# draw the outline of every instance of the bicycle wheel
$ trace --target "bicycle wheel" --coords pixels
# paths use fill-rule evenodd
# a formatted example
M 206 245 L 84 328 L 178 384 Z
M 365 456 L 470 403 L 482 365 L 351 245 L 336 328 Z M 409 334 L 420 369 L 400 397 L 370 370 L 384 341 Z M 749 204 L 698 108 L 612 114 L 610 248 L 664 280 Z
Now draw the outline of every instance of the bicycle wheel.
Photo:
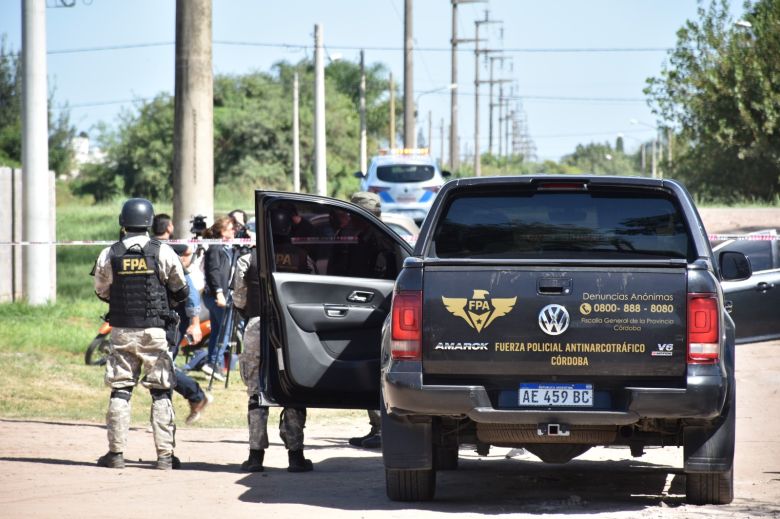
M 109 352 L 110 334 L 98 334 L 93 340 L 88 347 L 85 354 L 85 365 L 93 365 L 100 366 L 105 365 Z

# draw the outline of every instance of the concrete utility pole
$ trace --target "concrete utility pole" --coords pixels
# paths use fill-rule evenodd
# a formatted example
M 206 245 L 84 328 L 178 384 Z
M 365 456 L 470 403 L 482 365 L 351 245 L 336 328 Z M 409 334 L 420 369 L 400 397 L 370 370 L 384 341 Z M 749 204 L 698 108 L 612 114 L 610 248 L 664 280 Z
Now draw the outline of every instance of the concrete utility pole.
M 429 154 L 431 155 L 433 154 L 432 139 L 432 112 L 430 109 L 428 112 L 428 125 L 427 142 L 427 146 L 429 150 Z
M 484 24 L 499 23 L 489 19 L 489 11 L 485 11 L 485 20 L 475 20 L 475 78 L 474 82 L 475 86 L 475 118 L 474 141 L 474 176 L 481 176 L 480 130 L 480 108 L 479 89 L 481 82 L 479 73 L 480 69 L 479 62 L 480 54 L 484 53 L 489 50 L 479 48 L 480 43 L 479 32 L 480 26 Z
M 367 140 L 366 117 L 366 83 L 364 59 L 364 51 L 360 50 L 360 82 L 359 86 L 360 138 L 360 171 L 365 174 L 367 171 Z
M 327 196 L 326 151 L 325 110 L 325 94 L 323 48 L 323 38 L 321 25 L 317 24 L 315 27 L 315 76 L 314 80 L 315 100 L 314 128 L 315 132 L 314 138 L 315 144 L 315 174 L 317 194 L 323 196 Z
M 416 147 L 415 109 L 414 105 L 413 82 L 413 4 L 412 0 L 405 0 L 404 17 L 404 147 L 408 148 L 412 148 Z
M 395 148 L 396 144 L 395 140 L 396 138 L 396 129 L 395 92 L 395 86 L 393 78 L 392 71 L 389 76 L 390 102 L 389 138 L 389 145 L 390 149 Z
M 489 144 L 489 153 L 493 155 L 493 126 L 494 116 L 493 118 L 494 108 L 499 105 L 493 101 L 494 95 L 493 85 L 498 83 L 501 90 L 502 85 L 511 81 L 507 79 L 494 79 L 494 63 L 497 61 L 501 61 L 503 69 L 503 62 L 509 58 L 505 56 L 490 56 L 490 78 L 487 82 L 489 85 Z M 499 141 L 501 135 L 499 130 Z
M 498 116 L 498 153 L 499 157 L 503 156 L 503 129 L 504 117 L 503 113 L 504 103 L 503 88 L 503 84 L 499 84 Z
M 442 117 L 440 120 L 440 152 L 439 154 L 440 166 L 443 170 L 445 164 L 444 147 L 444 120 Z
M 293 188 L 294 192 L 300 192 L 300 139 L 299 116 L 299 75 L 295 71 L 293 81 L 293 121 L 292 125 L 293 137 Z
M 173 203 L 173 215 L 176 238 L 184 238 L 190 229 L 189 220 L 200 213 L 213 221 L 214 178 L 213 149 L 213 83 L 212 60 L 212 0 L 176 0 L 176 52 L 173 178 L 174 182 Z
M 52 216 L 54 201 L 50 199 L 52 180 L 49 176 L 48 151 L 46 30 L 46 0 L 24 0 L 22 7 L 22 123 L 23 214 L 22 237 L 23 241 L 44 242 L 39 244 L 23 247 L 22 259 L 23 275 L 23 293 L 30 305 L 41 305 L 56 299 L 56 287 L 52 286 L 54 266 L 57 262 L 53 258 L 53 245 L 47 243 L 53 239 Z
M 652 142 L 651 157 L 651 173 L 653 179 L 657 178 L 657 135 L 655 135 Z
M 482 3 L 487 0 L 451 0 L 452 9 L 451 28 L 451 84 L 457 85 L 458 81 L 458 72 L 457 47 L 458 43 L 472 42 L 472 39 L 458 39 L 457 34 L 457 8 L 459 4 L 476 3 Z M 459 155 L 458 118 L 458 92 L 456 87 L 451 92 L 450 125 L 450 167 L 452 171 L 458 170 L 460 159 Z

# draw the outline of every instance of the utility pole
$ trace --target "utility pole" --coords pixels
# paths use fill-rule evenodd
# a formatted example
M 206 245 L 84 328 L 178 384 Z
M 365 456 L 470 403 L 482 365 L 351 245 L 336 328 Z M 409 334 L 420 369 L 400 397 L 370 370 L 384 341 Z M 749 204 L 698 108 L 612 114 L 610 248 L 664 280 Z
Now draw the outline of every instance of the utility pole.
M 396 145 L 395 138 L 396 140 L 396 128 L 395 124 L 396 122 L 395 99 L 395 84 L 394 84 L 392 72 L 391 72 L 389 77 L 390 97 L 390 113 L 389 146 L 392 150 Z
M 413 82 L 413 59 L 412 55 L 413 49 L 413 4 L 412 0 L 405 0 L 404 17 L 404 147 L 408 148 L 412 148 L 416 147 L 415 109 L 414 105 Z
M 52 273 L 56 264 L 51 243 L 54 234 L 51 219 L 54 203 L 50 197 L 52 190 L 52 180 L 49 176 L 48 153 L 47 77 L 46 40 L 46 0 L 23 0 L 22 7 L 22 170 L 23 211 L 22 240 L 39 243 L 23 247 L 22 255 L 23 279 L 23 294 L 30 305 L 42 305 L 56 299 L 56 287 L 52 287 L 54 277 Z
M 504 103 L 503 88 L 503 84 L 499 84 L 498 116 L 498 153 L 499 157 L 503 156 L 503 129 L 504 117 L 503 113 Z
M 428 126 L 427 141 L 427 145 L 429 152 L 430 156 L 431 155 L 433 154 L 432 139 L 432 112 L 430 109 L 428 112 Z
M 642 142 L 640 146 L 641 148 L 641 171 L 643 176 L 645 175 L 646 171 L 646 143 Z
M 176 0 L 176 52 L 173 178 L 174 182 L 173 211 L 175 235 L 178 239 L 186 237 L 189 227 L 189 221 L 194 215 L 202 214 L 213 220 L 214 204 L 213 114 L 212 23 L 212 0 Z
M 656 159 L 657 151 L 657 133 L 653 139 L 652 143 L 651 156 L 651 175 L 653 179 L 657 178 L 657 157 Z
M 360 78 L 359 93 L 360 97 L 359 101 L 360 123 L 360 170 L 364 175 L 367 171 L 367 140 L 366 117 L 366 81 L 364 59 L 364 51 L 360 50 Z
M 480 132 L 480 108 L 479 89 L 481 82 L 479 73 L 480 69 L 479 62 L 480 54 L 487 52 L 489 50 L 479 48 L 480 43 L 479 32 L 480 26 L 484 24 L 499 23 L 489 19 L 489 11 L 486 10 L 484 20 L 475 20 L 475 78 L 474 82 L 475 86 L 475 118 L 474 141 L 474 176 L 481 176 Z
M 488 59 L 490 60 L 490 78 L 487 82 L 489 85 L 489 129 L 489 153 L 493 155 L 493 135 L 494 107 L 498 106 L 498 103 L 494 103 L 493 99 L 494 97 L 493 93 L 494 93 L 493 85 L 498 84 L 500 89 L 500 93 L 499 97 L 501 97 L 503 83 L 507 83 L 512 80 L 506 79 L 494 79 L 494 64 L 496 61 L 500 61 L 503 69 L 503 62 L 509 58 L 505 56 L 492 56 Z M 498 134 L 500 142 L 500 129 Z
M 315 24 L 315 75 L 314 79 L 315 101 L 314 127 L 315 133 L 314 137 L 315 145 L 315 175 L 317 194 L 323 196 L 327 196 L 326 151 L 325 112 L 325 95 L 324 72 L 323 49 L 323 37 L 321 25 Z
M 293 122 L 292 126 L 293 132 L 293 189 L 295 193 L 300 192 L 300 139 L 299 116 L 299 77 L 298 72 L 295 72 L 293 79 Z
M 449 166 L 453 172 L 458 170 L 460 166 L 458 127 L 458 92 L 456 87 L 451 92 L 450 123 L 450 162 Z M 451 0 L 452 9 L 451 26 L 451 84 L 458 85 L 458 72 L 457 49 L 458 43 L 472 42 L 472 39 L 458 39 L 457 34 L 457 8 L 459 4 L 476 3 L 482 3 L 487 0 Z
M 444 118 L 440 118 L 440 152 L 439 156 L 440 160 L 440 167 L 443 169 L 445 163 L 444 154 Z

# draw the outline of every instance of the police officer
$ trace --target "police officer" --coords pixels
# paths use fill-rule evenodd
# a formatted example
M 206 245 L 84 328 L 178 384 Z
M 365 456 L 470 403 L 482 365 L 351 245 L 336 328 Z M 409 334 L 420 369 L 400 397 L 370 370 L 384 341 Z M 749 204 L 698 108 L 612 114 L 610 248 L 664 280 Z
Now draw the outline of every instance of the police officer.
M 109 321 L 112 326 L 110 341 L 111 350 L 106 365 L 105 382 L 112 389 L 107 414 L 108 452 L 98 460 L 98 465 L 111 468 L 125 468 L 124 454 L 131 415 L 130 401 L 134 387 L 139 382 L 150 391 L 152 398 L 151 422 L 157 454 L 157 468 L 166 470 L 179 467 L 180 461 L 174 456 L 175 434 L 174 410 L 171 401 L 171 391 L 175 384 L 172 358 L 169 353 L 165 329 L 171 316 L 170 308 L 186 300 L 188 289 L 181 261 L 169 246 L 149 237 L 148 228 L 152 225 L 154 214 L 152 205 L 147 199 L 133 198 L 124 202 L 118 222 L 125 232 L 123 239 L 100 252 L 93 271 L 96 294 L 100 299 L 109 303 Z
M 233 303 L 247 321 L 243 341 L 244 347 L 239 363 L 241 375 L 246 385 L 249 398 L 248 405 L 248 418 L 250 453 L 248 459 L 242 463 L 241 469 L 252 472 L 264 471 L 263 463 L 265 450 L 269 445 L 267 430 L 268 407 L 260 405 L 259 371 L 261 362 L 260 351 L 260 291 L 256 249 L 252 248 L 250 252 L 242 256 L 237 260 L 233 294 Z M 303 249 L 290 244 L 288 238 L 291 227 L 290 214 L 282 210 L 278 210 L 271 215 L 277 271 L 312 273 L 314 270 Z M 307 472 L 313 470 L 313 463 L 303 455 L 306 408 L 283 408 L 280 419 L 280 435 L 288 452 L 288 472 Z
M 356 447 L 361 447 L 369 449 L 377 449 L 381 448 L 381 419 L 380 412 L 376 410 L 370 409 L 367 412 L 370 428 L 369 432 L 365 435 L 360 437 L 353 437 L 348 440 L 349 444 Z M 350 202 L 364 208 L 378 218 L 381 218 L 381 200 L 378 194 L 371 192 L 356 192 L 350 197 Z

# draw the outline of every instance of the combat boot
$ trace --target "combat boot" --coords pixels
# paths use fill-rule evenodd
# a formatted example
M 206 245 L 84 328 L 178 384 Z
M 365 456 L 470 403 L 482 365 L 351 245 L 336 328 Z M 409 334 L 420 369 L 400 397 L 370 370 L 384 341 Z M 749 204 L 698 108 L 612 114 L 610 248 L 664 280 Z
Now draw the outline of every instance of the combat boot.
M 361 445 L 363 448 L 370 449 L 377 449 L 381 448 L 381 433 L 378 432 L 364 439 Z
M 263 463 L 264 459 L 264 449 L 250 449 L 249 458 L 241 464 L 241 469 L 245 471 L 254 472 L 260 472 L 264 471 Z
M 172 454 L 167 456 L 158 456 L 156 468 L 162 470 L 180 469 L 181 465 L 180 459 Z
M 116 453 L 109 451 L 98 459 L 97 464 L 98 466 L 110 468 L 121 469 L 125 468 L 125 463 L 122 452 Z
M 353 437 L 348 440 L 349 444 L 356 447 L 362 447 L 364 441 L 377 435 L 378 431 L 377 427 L 372 426 L 369 432 L 365 435 L 361 437 Z
M 305 458 L 302 449 L 292 450 L 288 451 L 288 459 L 289 461 L 288 472 L 307 472 L 313 470 L 313 464 L 311 460 Z

